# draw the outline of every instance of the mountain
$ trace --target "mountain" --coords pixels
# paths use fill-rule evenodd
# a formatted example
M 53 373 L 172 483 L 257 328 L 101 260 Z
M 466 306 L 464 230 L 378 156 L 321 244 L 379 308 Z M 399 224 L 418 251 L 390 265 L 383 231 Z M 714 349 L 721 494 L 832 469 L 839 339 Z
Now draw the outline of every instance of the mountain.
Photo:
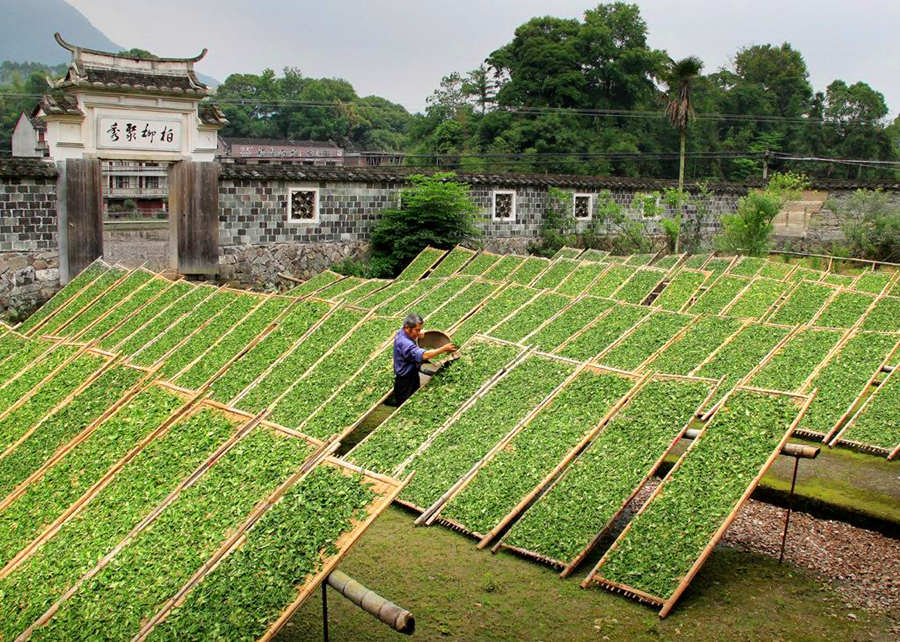
M 83 47 L 110 52 L 118 52 L 129 48 L 115 43 L 92 24 L 83 14 L 63 0 L 0 0 L 0 15 L 3 19 L 0 23 L 0 61 L 6 60 L 18 62 L 37 62 L 52 66 L 69 62 L 70 54 L 56 43 L 52 35 L 58 31 L 66 41 Z M 219 82 L 213 78 L 198 73 L 199 79 L 211 87 L 219 86 Z M 164 56 L 165 52 L 152 52 Z
M 116 52 L 126 48 L 113 42 L 89 22 L 87 18 L 76 9 L 62 0 L 0 0 L 0 14 L 4 18 L 0 25 L 0 60 L 40 62 L 51 66 L 70 61 L 70 54 L 59 46 L 53 38 L 54 32 L 60 32 L 67 41 L 89 48 L 105 51 Z

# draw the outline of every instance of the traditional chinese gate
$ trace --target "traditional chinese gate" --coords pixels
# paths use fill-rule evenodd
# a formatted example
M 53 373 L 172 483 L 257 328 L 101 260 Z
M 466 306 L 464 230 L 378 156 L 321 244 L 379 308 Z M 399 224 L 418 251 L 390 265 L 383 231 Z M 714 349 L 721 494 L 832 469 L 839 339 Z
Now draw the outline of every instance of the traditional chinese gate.
M 208 95 L 208 88 L 198 80 L 192 66 L 206 54 L 206 49 L 197 57 L 142 59 L 72 46 L 56 34 L 57 42 L 73 55 L 65 77 L 54 83 L 54 91 L 44 96 L 39 115 L 46 123 L 49 154 L 59 168 L 60 277 L 63 284 L 103 253 L 103 173 L 100 162 L 155 162 L 169 164 L 169 268 L 181 273 L 211 275 L 218 271 L 218 167 L 214 161 L 218 130 L 228 122 L 215 106 L 200 101 Z

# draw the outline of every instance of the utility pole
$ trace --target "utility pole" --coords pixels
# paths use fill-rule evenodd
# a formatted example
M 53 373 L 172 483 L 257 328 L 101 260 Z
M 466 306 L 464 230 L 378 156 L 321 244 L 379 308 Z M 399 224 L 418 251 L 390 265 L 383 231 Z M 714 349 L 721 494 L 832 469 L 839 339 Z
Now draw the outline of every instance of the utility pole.
M 770 155 L 770 151 L 766 150 L 763 155 L 763 172 L 762 176 L 764 183 L 768 177 L 768 170 Z

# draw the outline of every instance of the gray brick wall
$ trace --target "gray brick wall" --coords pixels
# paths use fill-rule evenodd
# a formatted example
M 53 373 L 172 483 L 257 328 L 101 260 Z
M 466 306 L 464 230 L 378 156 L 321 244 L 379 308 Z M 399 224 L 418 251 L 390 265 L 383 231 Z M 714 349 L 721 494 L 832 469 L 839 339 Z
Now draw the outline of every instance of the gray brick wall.
M 341 183 L 297 183 L 285 181 L 223 180 L 220 184 L 220 246 L 262 245 L 274 243 L 354 242 L 367 240 L 373 224 L 382 210 L 397 205 L 400 187 L 387 184 Z M 319 190 L 319 223 L 305 223 L 287 222 L 288 194 L 291 187 L 313 187 Z
M 36 178 L 0 178 L 0 251 L 33 252 L 50 250 L 58 248 L 56 206 L 56 179 Z

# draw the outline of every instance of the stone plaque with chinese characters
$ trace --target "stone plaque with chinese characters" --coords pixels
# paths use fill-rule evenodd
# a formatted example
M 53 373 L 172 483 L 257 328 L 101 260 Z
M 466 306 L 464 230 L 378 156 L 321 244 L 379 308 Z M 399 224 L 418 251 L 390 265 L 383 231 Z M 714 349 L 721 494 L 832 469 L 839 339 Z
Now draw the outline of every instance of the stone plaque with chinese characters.
M 160 151 L 180 151 L 182 143 L 182 129 L 180 120 L 157 120 L 123 117 L 103 117 L 99 119 L 97 147 L 107 149 Z

